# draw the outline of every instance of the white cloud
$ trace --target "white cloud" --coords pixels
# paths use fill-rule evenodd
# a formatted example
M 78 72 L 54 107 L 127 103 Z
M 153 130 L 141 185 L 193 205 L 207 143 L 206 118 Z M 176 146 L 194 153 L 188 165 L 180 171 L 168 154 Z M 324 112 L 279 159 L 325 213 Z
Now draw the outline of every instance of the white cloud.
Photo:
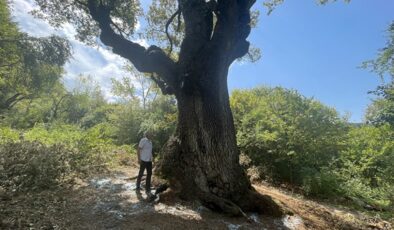
M 137 22 L 135 26 L 135 31 L 139 31 L 141 27 L 141 25 L 140 20 L 137 20 Z
M 13 18 L 19 25 L 21 27 L 22 31 L 33 35 L 41 37 L 42 36 L 47 36 L 51 34 L 56 33 L 55 32 L 54 28 L 50 27 L 47 23 L 42 20 L 35 19 L 32 15 L 27 12 L 29 12 L 35 9 L 34 5 L 31 1 L 27 0 L 15 0 L 13 1 L 12 2 L 12 13 L 14 17 Z
M 134 39 L 136 40 L 132 40 L 132 41 L 137 43 L 140 44 L 140 45 L 145 47 L 146 48 L 150 47 L 149 46 L 149 44 L 148 44 L 146 39 Z
M 90 75 L 95 81 L 99 83 L 102 90 L 106 98 L 110 100 L 114 100 L 114 96 L 111 92 L 111 78 L 120 79 L 128 74 L 123 68 L 126 62 L 126 60 L 106 49 L 101 47 L 95 48 L 86 45 L 75 39 L 76 29 L 70 24 L 63 24 L 62 28 L 56 29 L 52 27 L 45 21 L 35 18 L 29 14 L 30 11 L 36 8 L 32 0 L 13 0 L 13 13 L 14 19 L 19 25 L 22 31 L 38 37 L 47 36 L 54 34 L 65 37 L 70 41 L 73 49 L 73 56 L 65 66 L 66 72 L 64 76 L 64 81 L 67 87 L 71 88 L 75 87 L 78 75 Z M 147 41 L 143 39 L 138 39 L 133 41 L 145 47 L 148 47 Z M 137 24 L 137 30 L 140 26 L 140 23 Z

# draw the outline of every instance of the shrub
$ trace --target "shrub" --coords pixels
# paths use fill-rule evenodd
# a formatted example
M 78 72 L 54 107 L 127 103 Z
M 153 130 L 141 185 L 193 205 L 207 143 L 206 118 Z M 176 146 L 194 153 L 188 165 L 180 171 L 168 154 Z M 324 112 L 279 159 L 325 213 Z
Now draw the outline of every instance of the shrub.
M 36 126 L 24 133 L 24 139 L 31 141 L 37 141 L 49 146 L 57 144 L 61 144 L 71 148 L 77 149 L 81 153 L 81 157 L 77 163 L 79 164 L 81 168 L 86 168 L 89 164 L 96 167 L 113 164 L 112 163 L 113 152 L 118 148 L 113 142 L 112 136 L 113 134 L 113 127 L 108 123 L 102 123 L 85 130 L 84 130 L 75 125 L 63 124 L 36 124 Z
M 122 166 L 132 166 L 133 164 L 137 164 L 137 161 L 136 150 L 129 145 L 121 145 L 123 146 L 119 146 L 115 151 L 114 149 L 115 158 L 114 156 L 115 162 L 113 163 Z
M 11 142 L 0 145 L 0 187 L 3 187 L 10 191 L 24 191 L 50 189 L 65 183 L 71 183 L 75 177 L 83 177 L 91 173 L 105 170 L 110 163 L 115 160 L 114 156 L 115 152 L 112 152 L 105 155 L 99 154 L 95 151 L 83 152 L 75 148 L 71 148 L 61 144 L 45 145 L 37 141 L 23 141 Z M 125 150 L 124 153 L 130 155 Z
M 81 129 L 74 125 L 60 124 L 38 124 L 33 128 L 24 133 L 7 128 L 0 128 L 0 186 L 10 191 L 21 191 L 49 189 L 71 181 L 75 176 L 82 177 L 94 172 L 101 171 L 110 166 L 119 165 L 129 165 L 133 163 L 135 157 L 131 155 L 136 152 L 129 145 L 117 146 L 113 144 L 112 136 L 113 130 L 112 126 L 107 123 L 102 123 L 85 130 Z
M 8 127 L 0 127 L 0 144 L 2 144 L 10 141 L 14 141 L 18 140 L 20 135 L 18 131 L 15 130 Z
M 79 127 L 75 125 L 61 124 L 52 124 L 52 125 L 40 123 L 35 125 L 32 129 L 29 130 L 24 133 L 24 139 L 31 141 L 38 141 L 49 146 L 54 144 L 61 143 L 67 146 L 72 147 L 76 147 L 77 145 L 83 137 L 83 130 L 79 128 Z
M 384 125 L 377 127 L 366 125 L 352 129 L 348 134 L 347 148 L 342 152 L 338 161 L 337 174 L 341 180 L 341 185 L 345 194 L 352 199 L 358 199 L 365 203 L 376 206 L 385 207 L 393 206 L 394 176 L 394 131 L 392 127 L 388 125 Z
M 22 142 L 7 143 L 0 146 L 1 165 L 0 170 L 0 185 L 8 190 L 13 191 L 41 190 L 51 188 L 72 178 L 73 172 L 76 172 L 75 163 L 79 157 L 77 152 L 66 148 L 62 145 L 55 145 L 48 147 L 38 142 L 20 141 Z
M 304 97 L 294 90 L 289 90 L 278 87 L 276 88 L 261 87 L 250 90 L 237 90 L 233 92 L 230 102 L 234 115 L 234 120 L 237 131 L 237 139 L 239 148 L 252 159 L 252 164 L 256 166 L 262 166 L 266 175 L 273 178 L 276 182 L 302 186 L 305 181 L 311 181 L 311 175 L 303 173 L 304 168 L 314 169 L 318 172 L 321 168 L 329 165 L 333 158 L 337 157 L 345 146 L 343 141 L 347 130 L 347 125 L 334 109 L 328 107 L 313 99 Z
M 338 176 L 328 168 L 324 167 L 318 171 L 310 168 L 305 168 L 302 173 L 303 181 L 302 188 L 304 192 L 308 195 L 317 197 L 326 198 L 333 197 L 337 195 L 342 194 L 343 190 L 341 188 L 340 182 Z

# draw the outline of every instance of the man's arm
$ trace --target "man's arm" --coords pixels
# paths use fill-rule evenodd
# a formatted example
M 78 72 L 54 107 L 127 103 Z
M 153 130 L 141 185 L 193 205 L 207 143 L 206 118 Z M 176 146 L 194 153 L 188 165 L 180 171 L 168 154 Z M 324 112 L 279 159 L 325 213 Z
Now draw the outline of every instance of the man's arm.
M 138 163 L 141 163 L 141 156 L 140 158 L 141 149 L 138 145 L 137 147 L 137 153 Z
M 141 163 L 141 151 L 145 143 L 144 144 L 144 139 L 141 139 L 137 146 L 137 153 L 138 163 Z

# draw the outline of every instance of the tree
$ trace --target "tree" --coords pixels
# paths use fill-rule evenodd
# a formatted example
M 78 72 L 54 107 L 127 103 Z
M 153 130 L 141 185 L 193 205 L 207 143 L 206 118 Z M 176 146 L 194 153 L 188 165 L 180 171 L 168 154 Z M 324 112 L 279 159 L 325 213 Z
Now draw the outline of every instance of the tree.
M 44 92 L 36 95 L 34 99 L 32 97 L 28 100 L 23 100 L 16 104 L 8 113 L 14 115 L 10 116 L 5 116 L 3 122 L 10 125 L 15 128 L 22 129 L 31 128 L 37 123 L 42 123 L 40 122 L 48 123 L 52 122 L 58 119 L 65 112 L 64 103 L 70 95 L 61 83 L 57 81 L 57 83 L 53 85 L 49 92 Z
M 115 96 L 119 97 L 117 107 L 112 114 L 112 121 L 116 128 L 117 142 L 123 144 L 137 144 L 145 130 L 151 130 L 154 134 L 153 144 L 154 148 L 154 152 L 158 152 L 172 134 L 174 132 L 177 115 L 175 97 L 163 95 L 152 80 L 148 76 L 136 71 L 131 65 L 127 65 L 126 69 L 131 75 L 123 77 L 121 81 L 112 78 L 112 91 Z
M 62 111 L 62 118 L 65 122 L 79 124 L 85 128 L 89 128 L 100 122 L 107 121 L 107 113 L 112 109 L 104 107 L 107 103 L 101 90 L 97 82 L 90 76 L 86 76 L 80 75 L 78 78 L 78 84 L 68 96 L 64 100 L 62 103 L 63 110 Z
M 142 107 L 144 110 L 148 109 L 148 104 L 156 99 L 157 95 L 159 89 L 157 89 L 151 79 L 146 75 L 139 72 L 134 68 L 130 65 L 126 65 L 125 68 L 130 74 L 130 77 L 123 77 L 121 81 L 115 80 L 117 79 L 112 78 L 112 92 L 117 96 L 124 100 L 128 101 L 132 100 L 141 101 L 142 103 Z
M 394 127 L 394 22 L 392 22 L 389 27 L 387 32 L 388 36 L 388 40 L 385 47 L 380 50 L 378 57 L 374 60 L 368 61 L 363 63 L 363 68 L 368 68 L 379 75 L 382 81 L 382 85 L 378 86 L 376 90 L 369 92 L 378 96 L 368 108 L 366 116 L 367 121 L 377 125 L 381 125 L 387 123 Z M 385 79 L 389 81 L 385 83 Z
M 68 42 L 63 38 L 55 36 L 44 38 L 36 38 L 20 32 L 14 22 L 12 22 L 6 0 L 1 0 L 0 3 L 0 93 L 0 114 L 2 114 L 23 100 L 32 99 L 43 93 L 51 90 L 58 81 L 61 76 L 63 70 L 63 66 L 70 56 L 70 47 Z
M 254 191 L 239 163 L 239 151 L 236 144 L 236 139 L 227 86 L 227 76 L 230 65 L 237 59 L 248 53 L 249 45 L 247 38 L 251 30 L 251 16 L 250 9 L 256 0 L 180 0 L 176 1 L 156 0 L 149 11 L 165 12 L 170 16 L 164 26 L 163 19 L 159 22 L 151 20 L 153 24 L 161 23 L 161 29 L 169 39 L 168 45 L 165 50 L 154 45 L 146 48 L 128 39 L 132 34 L 136 24 L 136 17 L 140 14 L 139 5 L 136 0 L 117 0 L 113 1 L 83 0 L 54 1 L 36 0 L 41 10 L 35 14 L 47 19 L 53 26 L 58 26 L 67 21 L 77 26 L 78 38 L 89 42 L 98 34 L 102 43 L 112 48 L 113 52 L 129 60 L 138 71 L 150 74 L 164 94 L 176 95 L 178 110 L 178 124 L 174 137 L 170 139 L 164 149 L 160 170 L 163 176 L 167 177 L 172 185 L 178 187 L 181 197 L 188 199 L 197 199 L 210 208 L 236 215 L 241 214 L 242 210 L 257 211 L 278 215 L 283 213 L 279 206 L 269 198 Z M 179 43 L 172 42 L 174 37 L 181 38 Z M 170 26 L 176 18 L 179 26 Z M 172 55 L 172 51 L 178 52 Z

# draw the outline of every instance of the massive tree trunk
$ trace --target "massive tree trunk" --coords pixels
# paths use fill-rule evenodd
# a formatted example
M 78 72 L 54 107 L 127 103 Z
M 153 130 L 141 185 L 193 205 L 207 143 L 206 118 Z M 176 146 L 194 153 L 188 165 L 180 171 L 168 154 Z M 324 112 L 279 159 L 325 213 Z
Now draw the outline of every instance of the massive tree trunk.
M 256 0 L 213 0 L 209 1 L 201 0 L 178 0 L 179 8 L 178 13 L 182 14 L 185 25 L 185 32 L 178 59 L 176 62 L 155 45 L 146 49 L 138 44 L 130 41 L 113 31 L 110 17 L 111 9 L 103 5 L 99 5 L 93 0 L 89 0 L 87 6 L 92 17 L 97 21 L 101 31 L 100 38 L 103 43 L 112 47 L 112 51 L 131 61 L 137 69 L 142 72 L 154 73 L 152 77 L 165 94 L 174 94 L 178 100 L 179 117 L 177 131 L 165 147 L 160 169 L 164 176 L 170 179 L 171 185 L 180 188 L 180 195 L 187 199 L 197 199 L 210 208 L 236 215 L 241 214 L 245 211 L 257 211 L 278 216 L 283 214 L 281 208 L 267 196 L 261 195 L 254 191 L 239 163 L 239 152 L 237 148 L 234 125 L 229 103 L 227 84 L 227 76 L 229 67 L 234 60 L 248 53 L 249 43 L 246 39 L 250 32 L 250 8 Z M 214 24 L 214 14 L 216 19 Z
M 196 186 L 203 192 L 211 192 L 220 196 L 226 197 L 230 197 L 239 192 L 244 188 L 248 186 L 238 163 L 238 154 L 232 117 L 230 109 L 227 88 L 226 84 L 220 84 L 218 80 L 215 80 L 220 73 L 225 79 L 227 72 L 219 73 L 216 69 L 206 66 L 207 68 L 196 70 L 187 77 L 191 79 L 196 75 L 202 76 L 195 83 L 186 82 L 181 92 L 177 93 L 178 109 L 179 113 L 176 139 L 178 147 L 178 151 L 172 152 L 166 152 L 163 164 L 168 166 L 163 168 L 165 172 L 179 178 L 183 187 L 182 193 L 189 196 L 195 194 L 196 190 Z
M 239 163 L 239 151 L 236 144 L 236 137 L 232 114 L 229 103 L 228 86 L 222 82 L 227 82 L 228 65 L 226 56 L 208 55 L 201 55 L 200 60 L 194 60 L 194 67 L 185 80 L 183 88 L 176 95 L 178 103 L 178 125 L 176 134 L 169 141 L 163 152 L 160 171 L 178 188 L 180 196 L 187 199 L 197 199 L 210 208 L 233 215 L 238 215 L 246 211 L 257 211 L 268 214 L 279 216 L 283 214 L 279 206 L 267 196 L 256 193 L 252 187 Z

